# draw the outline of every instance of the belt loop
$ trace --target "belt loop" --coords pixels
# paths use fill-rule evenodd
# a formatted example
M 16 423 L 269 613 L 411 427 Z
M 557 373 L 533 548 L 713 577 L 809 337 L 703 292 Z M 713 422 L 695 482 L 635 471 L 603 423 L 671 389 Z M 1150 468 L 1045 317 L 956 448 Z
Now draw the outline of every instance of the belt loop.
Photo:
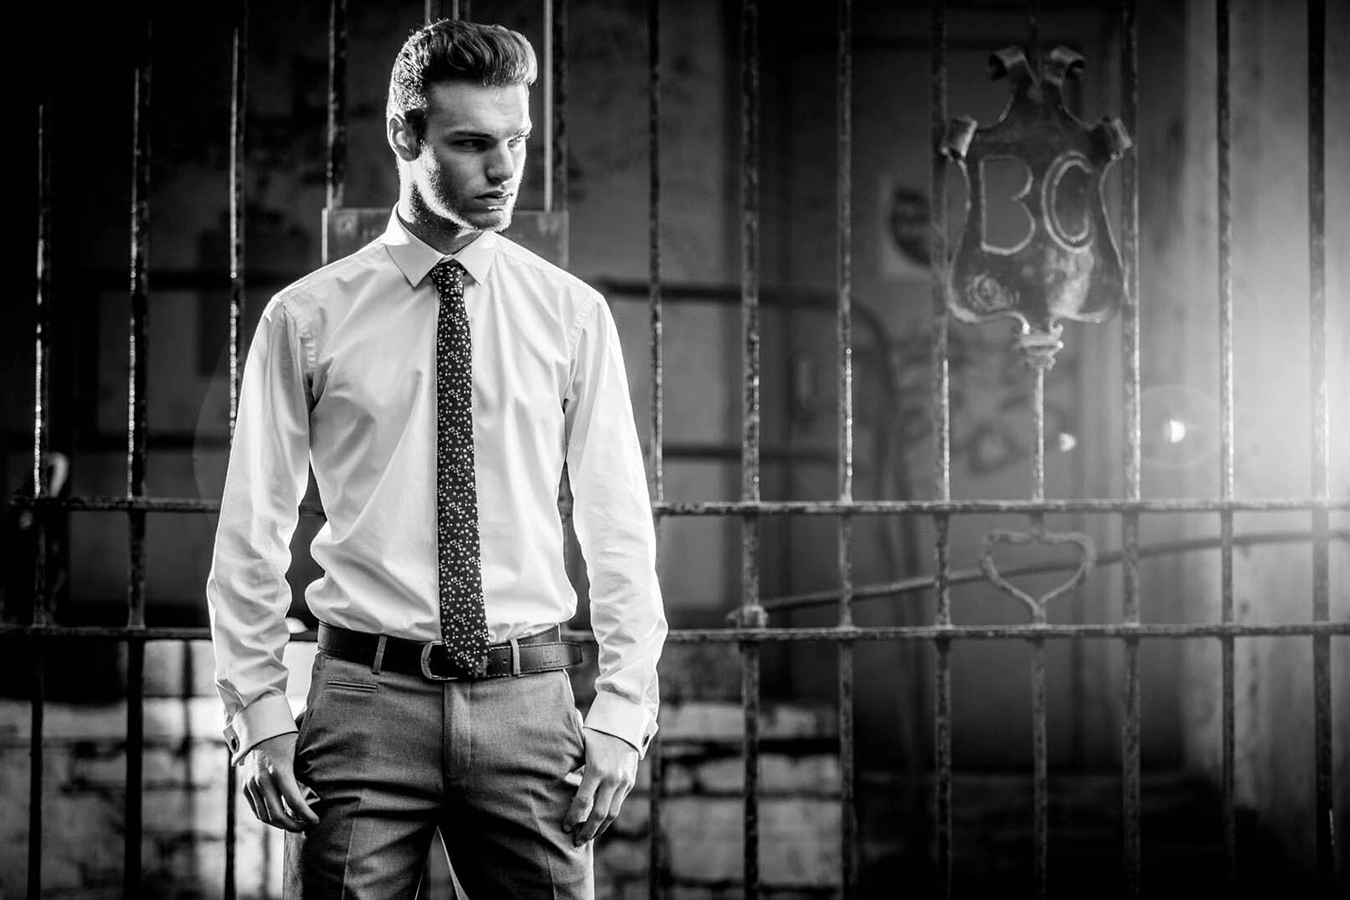
M 372 675 L 379 675 L 381 671 L 383 657 L 386 649 L 387 637 L 385 634 L 380 634 L 378 638 L 376 650 L 372 666 Z
M 511 659 L 511 673 L 512 677 L 517 677 L 521 675 L 520 652 L 519 641 L 514 637 L 509 640 Z

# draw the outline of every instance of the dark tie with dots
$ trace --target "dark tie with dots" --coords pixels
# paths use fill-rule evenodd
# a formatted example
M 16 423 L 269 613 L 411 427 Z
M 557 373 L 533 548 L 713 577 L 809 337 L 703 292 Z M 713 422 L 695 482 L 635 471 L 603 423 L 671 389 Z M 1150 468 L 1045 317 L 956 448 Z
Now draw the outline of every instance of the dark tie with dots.
M 439 599 L 442 637 L 450 663 L 466 673 L 475 670 L 489 646 L 482 590 L 475 477 L 471 393 L 471 335 L 464 303 L 464 268 L 455 260 L 443 260 L 429 272 L 440 298 L 437 332 L 437 502 Z

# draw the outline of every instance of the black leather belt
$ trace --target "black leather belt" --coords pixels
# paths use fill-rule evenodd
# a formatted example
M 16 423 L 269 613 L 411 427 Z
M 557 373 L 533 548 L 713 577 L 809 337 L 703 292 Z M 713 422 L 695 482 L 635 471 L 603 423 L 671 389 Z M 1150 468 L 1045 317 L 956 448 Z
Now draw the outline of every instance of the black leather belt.
M 422 642 L 385 636 L 381 653 L 381 636 L 319 623 L 317 644 L 320 650 L 329 656 L 370 666 L 374 669 L 421 676 L 434 681 L 447 681 L 510 677 L 565 669 L 582 661 L 582 652 L 579 644 L 561 641 L 558 627 L 490 647 L 476 669 L 466 672 L 450 662 L 441 641 Z

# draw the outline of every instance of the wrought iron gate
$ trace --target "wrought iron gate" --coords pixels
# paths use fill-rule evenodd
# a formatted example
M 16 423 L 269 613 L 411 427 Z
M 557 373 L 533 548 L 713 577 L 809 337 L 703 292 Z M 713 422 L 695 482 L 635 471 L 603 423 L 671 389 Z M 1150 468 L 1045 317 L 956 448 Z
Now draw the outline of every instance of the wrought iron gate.
M 1215 640 L 1222 649 L 1222 760 L 1223 832 L 1230 876 L 1236 871 L 1234 640 L 1298 635 L 1312 642 L 1316 837 L 1320 883 L 1329 893 L 1334 877 L 1331 639 L 1350 635 L 1350 623 L 1330 620 L 1329 554 L 1331 512 L 1350 510 L 1350 500 L 1331 497 L 1327 353 L 1324 0 L 1308 2 L 1308 183 L 1310 244 L 1313 484 L 1308 497 L 1256 500 L 1235 496 L 1230 181 L 1229 3 L 1217 2 L 1219 297 L 1221 439 L 1218 499 L 1144 499 L 1142 495 L 1137 167 L 1131 154 L 1123 158 L 1124 363 L 1125 497 L 1052 501 L 1045 496 L 1044 368 L 1033 370 L 1034 453 L 1031 496 L 1022 500 L 961 500 L 952 498 L 948 356 L 950 322 L 941 266 L 936 266 L 932 297 L 933 489 L 936 499 L 907 501 L 854 500 L 853 321 L 852 292 L 853 4 L 837 3 L 837 329 L 839 393 L 837 499 L 826 502 L 761 500 L 760 155 L 759 2 L 740 1 L 740 301 L 743 341 L 741 498 L 733 502 L 671 502 L 664 495 L 661 121 L 662 67 L 659 0 L 649 0 L 649 278 L 651 405 L 649 474 L 653 513 L 658 523 L 681 516 L 727 516 L 741 521 L 741 604 L 734 628 L 672 631 L 674 643 L 717 643 L 739 647 L 745 734 L 744 893 L 753 898 L 760 890 L 758 801 L 761 649 L 766 642 L 827 642 L 838 648 L 842 896 L 856 894 L 859 838 L 855 814 L 854 650 L 858 641 L 918 642 L 935 648 L 935 845 L 938 896 L 951 896 L 953 856 L 952 647 L 962 641 L 1023 641 L 1032 653 L 1035 886 L 1045 896 L 1048 835 L 1045 642 L 1099 637 L 1118 642 L 1125 650 L 1122 791 L 1122 848 L 1127 896 L 1141 895 L 1141 641 L 1153 639 Z M 146 494 L 148 290 L 146 239 L 149 228 L 151 47 L 148 21 L 135 75 L 131 232 L 127 476 L 126 496 L 51 497 L 43 465 L 48 448 L 51 298 L 51 173 L 46 105 L 38 106 L 38 220 L 32 497 L 19 500 L 38 520 L 33 623 L 0 625 L 0 637 L 28 641 L 38 650 L 32 706 L 28 896 L 42 895 L 41 858 L 45 655 L 48 647 L 113 641 L 128 646 L 125 894 L 138 897 L 141 883 L 143 692 L 146 642 L 206 639 L 207 629 L 146 627 L 146 520 L 155 513 L 217 513 L 220 503 Z M 950 590 L 964 576 L 952 573 L 950 529 L 953 517 L 983 513 L 1026 514 L 1037 532 L 1047 514 L 1076 513 L 1119 517 L 1123 527 L 1123 609 L 1111 624 L 1047 624 L 1043 600 L 1031 602 L 1032 621 L 1018 626 L 953 625 Z M 125 514 L 131 530 L 126 626 L 58 626 L 52 619 L 41 523 L 72 511 Z M 1139 615 L 1140 515 L 1202 512 L 1219 517 L 1222 591 L 1220 621 L 1194 625 L 1150 624 Z M 1306 512 L 1311 519 L 1312 591 L 1307 621 L 1295 624 L 1253 624 L 1236 621 L 1233 583 L 1234 515 L 1271 510 Z M 853 523 L 858 516 L 925 517 L 936 527 L 935 578 L 913 578 L 898 590 L 933 590 L 937 617 L 925 625 L 865 628 L 854 625 Z M 837 521 L 838 624 L 815 628 L 769 628 L 759 582 L 762 521 L 773 516 L 827 516 Z M 230 424 L 233 431 L 243 348 L 246 264 L 243 235 L 244 111 L 247 100 L 248 3 L 242 1 L 234 33 L 230 159 Z M 548 110 L 545 210 L 567 209 L 567 2 L 544 0 Z M 948 260 L 944 158 L 936 151 L 948 129 L 946 3 L 931 3 L 932 260 Z M 343 208 L 346 159 L 345 88 L 347 0 L 331 0 L 326 203 L 331 214 Z M 1122 116 L 1126 131 L 1134 133 L 1138 112 L 1136 3 L 1120 3 Z M 651 896 L 663 896 L 662 752 L 659 738 L 651 747 Z M 235 802 L 228 802 L 225 896 L 234 897 Z M 428 3 L 426 15 L 467 13 L 468 2 Z M 1029 15 L 1032 47 L 1038 43 L 1038 3 Z

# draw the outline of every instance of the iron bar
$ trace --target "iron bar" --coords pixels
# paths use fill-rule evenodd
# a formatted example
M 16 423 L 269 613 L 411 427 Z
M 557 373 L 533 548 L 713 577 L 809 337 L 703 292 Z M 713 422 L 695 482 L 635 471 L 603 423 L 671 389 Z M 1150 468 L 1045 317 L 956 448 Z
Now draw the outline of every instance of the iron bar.
M 1127 497 L 1135 501 L 1141 497 L 1141 459 L 1139 263 L 1138 218 L 1139 213 L 1137 153 L 1129 153 L 1122 159 L 1122 259 L 1125 285 L 1122 315 L 1124 374 L 1125 432 L 1126 437 L 1124 467 Z M 1124 645 L 1124 718 L 1122 732 L 1122 775 L 1124 843 L 1124 895 L 1128 900 L 1141 896 L 1141 680 L 1138 639 L 1127 638 Z M 1121 20 L 1122 38 L 1121 64 L 1122 120 L 1128 134 L 1137 134 L 1138 102 L 1137 0 L 1123 0 Z M 1139 587 L 1139 513 L 1125 512 L 1122 524 L 1125 557 L 1123 569 L 1123 620 L 1128 626 L 1140 622 Z
M 648 73 L 649 225 L 649 287 L 650 392 L 649 493 L 655 504 L 664 501 L 663 456 L 663 309 L 661 287 L 661 237 L 662 203 L 660 168 L 661 80 L 660 0 L 647 0 Z M 648 893 L 651 900 L 659 900 L 663 897 L 668 863 L 665 856 L 662 810 L 664 775 L 662 738 L 659 731 L 648 749 L 650 786 L 649 791 L 649 862 Z M 658 514 L 653 516 L 658 548 L 664 519 Z
M 567 178 L 568 153 L 566 124 L 568 7 L 567 0 L 544 0 L 544 43 L 545 47 L 544 156 L 548 163 L 545 167 L 543 201 L 545 211 L 565 211 L 568 205 Z
M 1048 745 L 1045 643 L 1043 639 L 1034 638 L 1029 641 L 1031 653 L 1032 706 L 1033 720 L 1033 895 L 1043 900 L 1047 892 L 1048 865 Z
M 32 477 L 34 497 L 39 497 L 48 493 L 44 472 L 44 461 L 48 446 L 48 422 L 52 333 L 51 284 L 51 214 L 52 210 L 50 170 L 51 160 L 47 118 L 51 103 L 40 102 L 37 109 L 37 153 L 38 157 L 35 319 L 35 355 Z M 42 581 L 45 554 L 40 554 L 35 561 L 35 576 Z M 35 586 L 35 610 L 42 608 L 43 587 L 40 583 Z M 42 523 L 34 523 L 40 532 Z
M 947 123 L 947 36 L 945 0 L 931 0 L 930 69 L 931 96 L 930 101 L 930 262 L 932 282 L 932 352 L 933 378 L 934 492 L 940 504 L 951 504 L 949 326 L 944 283 L 947 267 L 947 201 L 945 158 L 939 151 Z M 935 884 L 938 900 L 947 900 L 952 894 L 953 807 L 951 642 L 947 639 L 935 640 L 935 807 Z M 942 632 L 952 631 L 950 584 L 950 520 L 945 510 L 935 515 L 935 626 Z
M 1216 0 L 1216 81 L 1218 273 L 1220 382 L 1220 498 L 1227 500 L 1233 498 L 1235 483 L 1234 444 L 1233 321 L 1231 188 L 1230 15 L 1228 0 Z M 1221 658 L 1221 783 L 1223 827 L 1227 877 L 1230 886 L 1236 885 L 1237 841 L 1235 793 L 1235 744 L 1236 722 L 1234 642 L 1230 637 L 1220 638 Z M 1226 510 L 1220 513 L 1221 622 L 1234 622 L 1233 536 L 1233 513 Z
M 1122 623 L 973 626 L 884 626 L 840 628 L 833 626 L 783 628 L 751 627 L 671 630 L 668 640 L 673 643 L 711 643 L 825 641 L 996 640 L 1135 638 L 1148 639 L 1217 638 L 1228 634 L 1236 638 L 1313 636 L 1350 637 L 1350 621 L 1330 621 L 1290 623 L 1202 623 L 1180 624 L 1144 623 L 1134 625 Z M 34 626 L 0 622 L 0 638 L 19 638 L 37 641 L 93 640 L 114 641 L 138 640 L 142 642 L 159 641 L 210 640 L 208 627 L 162 627 L 135 629 L 124 626 Z M 564 630 L 566 640 L 595 643 L 590 631 Z M 314 642 L 317 633 L 311 631 L 290 635 L 295 642 Z
M 852 54 L 853 18 L 852 0 L 838 0 L 836 104 L 837 117 L 836 250 L 838 310 L 837 325 L 839 414 L 837 423 L 839 500 L 846 503 L 853 499 L 853 427 L 854 423 L 852 305 L 852 153 L 853 131 L 852 104 L 853 59 Z M 840 837 L 842 897 L 848 900 L 857 893 L 857 860 L 855 851 L 858 841 L 854 786 L 856 750 L 855 741 L 855 659 L 852 644 L 838 644 L 838 684 L 840 759 Z M 846 514 L 838 519 L 837 550 L 840 584 L 839 623 L 843 628 L 853 625 L 853 520 Z
M 232 441 L 236 425 L 244 343 L 245 287 L 245 186 L 247 79 L 247 59 L 249 12 L 248 0 L 240 0 L 232 37 L 231 78 L 229 218 L 230 222 L 230 278 L 231 284 L 229 362 L 229 434 Z M 237 811 L 238 773 L 226 751 L 224 900 L 235 900 L 237 893 Z
M 647 0 L 648 52 L 649 234 L 649 278 L 648 287 L 650 332 L 650 413 L 649 490 L 655 504 L 664 501 L 663 464 L 664 436 L 663 424 L 664 400 L 663 316 L 661 236 L 662 199 L 660 169 L 661 87 L 660 0 Z
M 245 249 L 245 202 L 244 198 L 248 21 L 248 0 L 240 0 L 237 19 L 232 34 L 229 184 L 230 275 L 229 344 L 229 434 L 233 436 L 237 417 L 239 388 L 242 371 L 240 363 L 244 354 L 245 276 L 244 271 Z
M 664 850 L 664 829 L 661 823 L 662 796 L 664 787 L 664 766 L 662 738 L 659 732 L 649 744 L 646 756 L 649 769 L 649 812 L 648 845 L 649 860 L 648 869 L 648 895 L 651 900 L 661 900 L 664 894 L 667 867 Z
M 1350 497 L 1325 498 L 1220 499 L 1206 498 L 1108 499 L 1101 498 L 1034 500 L 872 500 L 843 503 L 836 501 L 665 501 L 653 504 L 653 513 L 663 516 L 683 516 L 876 515 L 920 514 L 929 515 L 984 513 L 1005 514 L 1032 513 L 1183 513 L 1210 512 L 1350 511 Z M 166 497 L 97 497 L 39 498 L 11 497 L 8 502 L 17 508 L 58 509 L 86 512 L 123 512 L 134 511 L 218 514 L 220 500 Z M 319 505 L 300 505 L 300 515 L 323 515 Z
M 341 208 L 344 204 L 347 155 L 346 80 L 346 64 L 348 37 L 347 26 L 347 0 L 330 0 L 328 93 L 327 104 L 327 125 L 326 208 Z
M 44 644 L 37 644 L 34 648 L 33 696 L 31 703 L 29 804 L 29 826 L 27 852 L 27 900 L 37 900 L 42 896 L 41 877 L 43 822 L 43 787 L 45 775 L 45 760 L 44 751 L 46 663 L 47 649 Z
M 49 492 L 49 482 L 44 476 L 49 427 L 48 417 L 50 381 L 51 324 L 53 319 L 50 303 L 51 243 L 51 154 L 48 133 L 49 101 L 38 104 L 37 117 L 38 166 L 37 205 L 38 214 L 36 258 L 34 410 L 33 431 L 33 495 L 38 498 Z M 45 773 L 44 751 L 46 647 L 38 644 L 34 649 L 33 695 L 31 699 L 30 762 L 27 859 L 27 897 L 36 900 L 41 896 L 42 868 L 42 840 L 44 813 L 43 788 Z M 45 627 L 51 620 L 47 600 L 48 588 L 46 568 L 47 555 L 45 532 L 46 517 L 41 510 L 33 510 L 33 528 L 36 535 L 33 580 L 33 604 L 29 621 L 35 627 Z
M 147 268 L 149 227 L 151 73 L 152 59 L 152 20 L 147 9 L 141 42 L 137 49 L 133 106 L 133 171 L 131 201 L 130 285 L 131 301 L 128 402 L 128 499 L 144 495 L 147 452 L 147 355 L 149 333 Z M 128 509 L 130 532 L 130 576 L 128 586 L 128 627 L 132 634 L 128 639 L 126 766 L 123 893 L 128 897 L 140 896 L 142 876 L 141 846 L 143 826 L 144 644 L 133 635 L 145 627 L 146 573 L 146 510 Z
M 760 498 L 760 351 L 759 290 L 759 52 L 757 0 L 742 0 L 740 22 L 741 133 L 740 138 L 741 268 L 743 364 L 742 500 L 757 503 Z M 758 644 L 741 644 L 744 727 L 744 832 L 743 891 L 748 900 L 759 896 L 758 825 L 759 716 L 760 708 L 760 657 Z M 761 624 L 759 569 L 760 532 L 758 517 L 750 516 L 742 520 L 742 624 Z
M 1048 756 L 1045 648 L 1043 640 L 1034 639 L 1029 642 L 1031 653 L 1033 757 L 1033 891 L 1038 900 L 1045 900 L 1047 889 L 1048 863 Z M 1033 427 L 1032 494 L 1035 501 L 1045 500 L 1045 367 L 1036 364 L 1033 371 L 1033 392 L 1032 405 Z M 1044 527 L 1043 513 L 1033 512 L 1030 517 L 1033 532 L 1040 532 Z M 1042 625 L 1046 619 L 1046 609 L 1042 604 L 1035 611 L 1033 622 Z M 1033 40 L 1036 34 L 1036 9 L 1032 4 Z
M 1330 470 L 1326 276 L 1325 93 L 1326 0 L 1309 0 L 1307 9 L 1308 61 L 1308 172 L 1311 396 L 1312 492 L 1317 497 L 1330 497 Z M 1334 889 L 1336 858 L 1334 827 L 1331 658 L 1329 638 L 1313 637 L 1315 736 L 1316 833 L 1319 885 L 1327 897 Z M 1312 617 L 1316 622 L 1330 619 L 1329 515 L 1321 510 L 1313 512 L 1312 577 Z

